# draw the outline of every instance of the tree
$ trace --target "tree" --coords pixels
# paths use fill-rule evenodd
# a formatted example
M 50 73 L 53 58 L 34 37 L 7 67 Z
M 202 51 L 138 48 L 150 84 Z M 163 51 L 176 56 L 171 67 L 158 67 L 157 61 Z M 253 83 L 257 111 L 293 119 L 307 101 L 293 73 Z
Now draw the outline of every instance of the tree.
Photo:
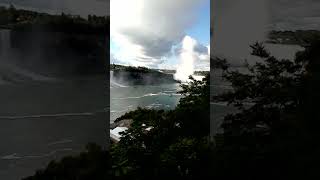
M 209 74 L 202 82 L 191 78 L 192 81 L 187 85 L 182 85 L 182 91 L 181 92 L 184 96 L 175 110 L 168 111 L 139 108 L 126 114 L 118 119 L 132 119 L 133 121 L 129 130 L 123 133 L 123 137 L 119 143 L 112 146 L 110 152 L 110 159 L 103 156 L 106 152 L 102 152 L 97 148 L 93 148 L 83 155 L 78 156 L 74 158 L 67 158 L 58 163 L 52 162 L 45 170 L 39 171 L 33 176 L 25 180 L 60 179 L 126 179 L 133 180 L 174 178 L 175 179 L 192 179 L 200 177 L 206 177 L 210 171 L 208 165 L 210 161 L 211 146 L 208 140 L 209 131 L 207 126 L 209 122 Z M 153 127 L 148 131 L 145 127 Z M 108 170 L 110 161 L 112 167 Z M 83 158 L 88 156 L 93 158 Z M 199 130 L 203 127 L 205 130 Z
M 262 44 L 256 43 L 252 48 L 252 54 L 259 57 L 265 61 L 248 67 L 249 73 L 244 73 L 226 68 L 226 72 L 223 77 L 232 84 L 233 91 L 212 97 L 212 101 L 227 102 L 231 105 L 238 108 L 238 113 L 227 115 L 224 119 L 222 127 L 224 131 L 222 135 L 224 144 L 218 148 L 217 158 L 214 163 L 218 173 L 217 177 L 226 179 L 240 177 L 250 179 L 272 179 L 281 177 L 287 179 L 319 177 L 319 175 L 312 170 L 318 168 L 320 144 L 316 140 L 320 133 L 313 127 L 318 127 L 319 114 L 315 105 L 318 101 L 319 85 L 314 82 L 319 82 L 319 76 L 318 69 L 320 47 L 318 42 L 313 44 L 304 51 L 297 53 L 295 60 L 278 59 L 273 56 L 264 48 Z M 218 166 L 218 162 L 223 163 L 223 166 Z
M 188 85 L 182 84 L 182 89 L 180 92 L 184 97 L 180 99 L 179 105 L 172 111 L 139 109 L 126 114 L 119 119 L 132 119 L 133 123 L 129 130 L 123 133 L 123 137 L 119 143 L 113 146 L 112 155 L 114 162 L 114 171 L 119 178 L 142 179 L 161 179 L 165 178 L 184 179 L 189 179 L 208 174 L 203 172 L 207 169 L 209 163 L 207 158 L 210 152 L 210 148 L 208 140 L 209 132 L 209 110 L 209 75 L 202 81 L 198 81 L 190 77 L 191 81 Z M 153 127 L 149 132 L 145 130 L 146 127 Z
M 198 179 L 202 178 L 221 179 L 232 179 L 236 178 L 269 180 L 274 179 L 319 179 L 320 144 L 317 139 L 320 135 L 318 129 L 319 111 L 316 106 L 319 101 L 319 87 L 317 83 L 320 78 L 318 71 L 320 54 L 320 43 L 314 43 L 301 52 L 297 53 L 295 60 L 278 59 L 271 55 L 259 42 L 252 46 L 252 54 L 261 58 L 265 61 L 248 67 L 248 73 L 243 73 L 231 69 L 225 60 L 219 61 L 217 68 L 222 67 L 225 71 L 224 78 L 231 83 L 234 90 L 212 97 L 212 101 L 221 102 L 226 102 L 238 108 L 238 112 L 225 117 L 223 123 L 222 143 L 214 147 L 207 139 L 209 133 L 207 128 L 209 121 L 209 75 L 201 82 L 193 79 L 188 85 L 181 85 L 183 97 L 175 110 L 168 111 L 160 110 L 151 110 L 139 108 L 135 111 L 129 112 L 119 119 L 132 119 L 133 123 L 128 131 L 124 132 L 120 142 L 113 145 L 110 151 L 110 159 L 101 156 L 91 155 L 83 161 L 69 159 L 49 165 L 46 170 L 38 172 L 32 179 L 63 179 L 64 175 L 70 179 L 96 179 L 107 179 L 106 174 L 112 179 L 130 180 L 159 179 Z M 93 154 L 101 154 L 99 148 L 90 148 Z M 107 167 L 111 164 L 112 168 L 108 172 Z M 95 161 L 86 161 L 93 158 Z M 152 126 L 151 130 L 145 129 Z
M 79 180 L 96 179 L 110 179 L 111 172 L 110 169 L 111 164 L 110 156 L 108 152 L 104 151 L 98 146 L 94 144 L 88 144 L 85 152 L 83 152 L 79 155 L 74 157 L 68 156 L 70 157 L 64 157 L 60 162 L 53 161 L 49 163 L 46 169 L 37 171 L 34 176 L 29 177 L 23 179 L 25 180 L 68 180 L 75 179 Z

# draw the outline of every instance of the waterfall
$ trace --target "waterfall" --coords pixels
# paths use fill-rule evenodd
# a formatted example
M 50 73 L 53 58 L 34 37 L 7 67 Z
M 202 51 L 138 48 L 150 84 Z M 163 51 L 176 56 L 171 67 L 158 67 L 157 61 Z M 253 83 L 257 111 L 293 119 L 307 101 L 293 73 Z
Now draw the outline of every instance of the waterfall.
M 43 81 L 56 80 L 53 78 L 51 78 L 29 70 L 30 69 L 27 69 L 17 61 L 16 57 L 13 52 L 12 54 L 11 41 L 11 30 L 3 29 L 1 29 L 0 32 L 0 84 L 5 84 L 8 82 L 12 83 L 15 82 L 38 81 Z
M 2 29 L 4 30 L 0 30 L 0 57 L 3 58 L 7 58 L 9 54 L 11 47 L 11 33 L 10 35 L 11 31 L 10 30 Z

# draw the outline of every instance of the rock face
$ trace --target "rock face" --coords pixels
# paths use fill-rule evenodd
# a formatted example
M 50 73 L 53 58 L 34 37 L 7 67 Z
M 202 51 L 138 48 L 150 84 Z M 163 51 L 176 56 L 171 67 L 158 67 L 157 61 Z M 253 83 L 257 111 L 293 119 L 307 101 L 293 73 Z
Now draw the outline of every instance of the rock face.
M 133 120 L 131 119 L 122 119 L 124 120 L 120 120 L 115 122 L 111 124 L 110 125 L 110 143 L 112 144 L 116 143 L 120 141 L 121 135 L 120 136 L 119 132 L 122 132 L 130 128 Z
M 110 129 L 113 129 L 117 127 L 125 127 L 130 128 L 132 121 L 132 119 L 125 119 L 123 120 L 117 121 L 113 123 L 110 125 Z

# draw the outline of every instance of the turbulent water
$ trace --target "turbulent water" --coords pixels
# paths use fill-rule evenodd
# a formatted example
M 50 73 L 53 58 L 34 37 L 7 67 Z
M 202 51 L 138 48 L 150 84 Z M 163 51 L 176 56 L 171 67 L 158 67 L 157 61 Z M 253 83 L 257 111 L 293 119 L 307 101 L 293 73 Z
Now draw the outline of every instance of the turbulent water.
M 134 110 L 138 107 L 148 108 L 153 109 L 172 109 L 176 106 L 180 99 L 181 95 L 177 93 L 180 87 L 178 83 L 155 85 L 141 85 L 127 86 L 111 79 L 110 84 L 110 116 L 111 124 L 117 118 L 129 111 Z
M 11 52 L 10 35 L 10 31 L 1 29 L 0 34 L 0 131 L 0 179 L 9 180 L 16 180 L 26 176 L 33 175 L 37 169 L 43 168 L 52 160 L 57 160 L 64 156 L 77 154 L 85 149 L 85 145 L 89 142 L 95 142 L 105 147 L 108 142 L 107 132 L 108 126 L 106 108 L 108 104 L 108 96 L 106 92 L 106 77 L 96 76 L 82 78 L 64 79 L 47 76 L 30 70 L 26 68 L 21 64 L 15 63 L 15 54 Z

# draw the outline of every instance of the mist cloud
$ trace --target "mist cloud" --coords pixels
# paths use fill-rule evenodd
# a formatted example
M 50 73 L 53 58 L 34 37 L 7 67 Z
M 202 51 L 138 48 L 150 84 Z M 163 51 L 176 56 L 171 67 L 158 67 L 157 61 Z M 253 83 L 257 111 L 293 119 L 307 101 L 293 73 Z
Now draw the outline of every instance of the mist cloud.
M 111 37 L 114 43 L 120 47 L 118 52 L 114 55 L 118 59 L 123 59 L 130 62 L 130 64 L 143 66 L 156 67 L 160 64 L 164 63 L 172 53 L 172 47 L 182 42 L 183 39 L 186 35 L 184 31 L 194 25 L 198 11 L 196 11 L 199 6 L 205 0 L 179 0 L 175 1 L 169 0 L 111 0 L 111 26 Z M 203 51 L 200 48 L 199 51 Z

